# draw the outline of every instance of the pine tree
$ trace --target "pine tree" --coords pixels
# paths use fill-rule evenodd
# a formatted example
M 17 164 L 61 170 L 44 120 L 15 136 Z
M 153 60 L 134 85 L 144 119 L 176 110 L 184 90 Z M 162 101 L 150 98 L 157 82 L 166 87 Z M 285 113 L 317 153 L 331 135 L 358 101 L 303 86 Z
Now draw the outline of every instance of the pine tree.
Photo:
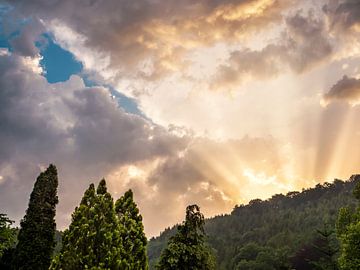
M 147 239 L 144 233 L 144 229 L 142 221 L 142 217 L 139 213 L 137 206 L 133 199 L 133 192 L 129 190 L 120 198 L 116 201 L 115 208 L 118 218 L 120 225 L 123 226 L 124 230 L 122 234 L 122 239 L 124 247 L 126 251 L 126 259 L 129 264 L 129 269 L 134 270 L 144 270 L 148 269 L 148 266 L 146 250 Z
M 51 164 L 46 171 L 41 173 L 37 179 L 30 197 L 29 205 L 25 216 L 19 225 L 21 226 L 18 237 L 18 243 L 16 247 L 13 264 L 15 269 L 36 270 L 48 269 L 51 261 L 51 258 L 55 243 L 54 239 L 56 224 L 54 219 L 56 210 L 56 205 L 58 202 L 57 192 L 58 182 L 57 170 L 55 166 Z
M 337 241 L 334 237 L 335 231 L 329 225 L 325 223 L 323 229 L 317 230 L 318 236 L 315 240 L 313 244 L 313 248 L 319 252 L 320 258 L 314 261 L 311 261 L 311 265 L 313 265 L 314 269 L 321 270 L 338 270 L 337 258 L 336 257 L 339 249 Z
M 186 210 L 186 218 L 182 225 L 179 225 L 177 232 L 169 241 L 167 246 L 161 255 L 159 262 L 156 266 L 157 269 L 164 270 L 176 269 L 181 270 L 198 270 L 196 269 L 206 270 L 215 269 L 215 260 L 209 247 L 205 244 L 204 221 L 204 217 L 200 211 L 200 208 L 196 205 L 189 205 Z
M 353 214 L 349 208 L 344 208 L 340 209 L 338 218 L 337 223 L 337 234 L 340 241 L 341 247 L 340 249 L 341 253 L 339 259 L 339 263 L 340 269 L 347 270 L 360 269 L 360 205 Z M 356 199 L 360 200 L 360 182 L 358 182 L 355 187 L 353 193 Z
M 61 252 L 53 261 L 50 269 L 64 269 L 68 270 L 87 269 L 95 269 L 99 270 L 106 269 L 126 269 L 127 265 L 124 254 L 124 250 L 121 239 L 122 228 L 119 224 L 115 213 L 113 200 L 111 196 L 107 191 L 105 179 L 99 182 L 96 192 L 93 184 L 87 189 L 81 201 L 80 206 L 76 208 L 72 216 L 72 221 L 68 229 L 64 232 L 63 239 L 63 246 Z

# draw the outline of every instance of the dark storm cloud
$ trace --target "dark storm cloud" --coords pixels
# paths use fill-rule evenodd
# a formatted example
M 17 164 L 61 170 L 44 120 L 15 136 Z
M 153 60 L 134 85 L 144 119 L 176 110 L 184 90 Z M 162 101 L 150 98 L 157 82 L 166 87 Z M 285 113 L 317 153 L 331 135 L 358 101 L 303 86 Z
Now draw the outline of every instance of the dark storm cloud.
M 285 29 L 281 38 L 277 42 L 268 45 L 261 50 L 257 51 L 246 49 L 233 51 L 230 55 L 227 65 L 220 66 L 214 80 L 215 87 L 231 87 L 235 84 L 241 83 L 244 79 L 251 78 L 267 79 L 276 76 L 280 71 L 285 70 L 281 67 L 288 67 L 296 73 L 302 73 L 323 61 L 332 54 L 333 49 L 328 35 L 323 20 L 316 18 L 314 14 L 310 12 L 305 16 L 299 12 L 293 16 L 285 18 Z
M 323 97 L 326 104 L 337 100 L 349 102 L 347 103 L 356 103 L 360 101 L 360 79 L 353 78 L 349 78 L 345 74 L 342 79 L 341 79 L 334 85 L 331 88 Z

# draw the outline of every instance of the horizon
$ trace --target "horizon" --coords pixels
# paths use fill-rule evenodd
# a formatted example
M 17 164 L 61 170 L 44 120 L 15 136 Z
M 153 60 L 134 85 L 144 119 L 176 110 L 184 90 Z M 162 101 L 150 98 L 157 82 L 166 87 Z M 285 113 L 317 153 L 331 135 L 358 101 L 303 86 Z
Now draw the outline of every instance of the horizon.
M 265 199 L 277 194 L 300 190 L 337 179 L 345 179 L 360 172 L 360 3 L 350 0 L 290 1 L 272 0 L 245 0 L 159 1 L 155 0 L 115 1 L 14 1 L 0 0 L 0 209 L 18 224 L 25 213 L 30 193 L 37 176 L 50 163 L 56 164 L 59 172 L 59 201 L 56 218 L 57 228 L 63 230 L 69 225 L 72 213 L 89 184 L 105 178 L 110 192 L 115 200 L 131 188 L 143 219 L 147 237 L 157 236 L 165 228 L 181 222 L 187 205 L 198 204 L 206 218 L 230 212 L 235 206 L 257 198 Z

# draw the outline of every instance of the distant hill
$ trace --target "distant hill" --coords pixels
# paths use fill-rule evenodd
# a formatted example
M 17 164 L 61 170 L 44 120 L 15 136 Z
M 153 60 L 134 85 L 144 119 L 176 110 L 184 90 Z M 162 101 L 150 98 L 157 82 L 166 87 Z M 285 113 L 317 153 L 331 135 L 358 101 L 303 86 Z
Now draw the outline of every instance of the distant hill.
M 356 182 L 360 181 L 360 175 L 354 175 L 347 181 L 335 179 L 333 183 L 318 184 L 313 188 L 305 189 L 301 192 L 290 192 L 285 195 L 277 194 L 264 201 L 257 199 L 251 201 L 246 205 L 235 206 L 231 214 L 219 216 L 206 220 L 205 229 L 208 235 L 208 243 L 213 248 L 217 258 L 218 269 L 314 269 L 310 261 L 319 259 L 322 255 L 318 252 L 315 244 L 320 242 L 318 230 L 322 230 L 325 226 L 334 230 L 339 208 L 346 206 L 356 207 L 356 199 L 351 195 Z M 161 233 L 159 237 L 150 239 L 148 246 L 148 254 L 150 261 L 150 269 L 154 269 L 154 265 L 166 243 L 169 237 L 175 233 L 176 226 Z M 332 239 L 332 245 L 336 245 L 336 239 Z

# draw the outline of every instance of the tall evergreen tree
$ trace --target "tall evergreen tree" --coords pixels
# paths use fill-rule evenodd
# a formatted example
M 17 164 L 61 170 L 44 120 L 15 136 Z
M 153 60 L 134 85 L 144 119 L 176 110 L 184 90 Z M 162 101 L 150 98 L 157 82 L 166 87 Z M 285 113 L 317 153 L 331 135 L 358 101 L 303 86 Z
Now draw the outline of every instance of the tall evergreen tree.
M 161 255 L 159 262 L 156 267 L 161 270 L 168 270 L 172 269 L 185 270 L 206 270 L 215 269 L 215 260 L 209 247 L 205 244 L 204 221 L 204 217 L 200 210 L 199 206 L 195 205 L 191 205 L 186 208 L 186 218 L 183 224 L 179 225 L 177 232 L 169 241 L 167 246 Z
M 51 261 L 52 252 L 55 245 L 54 237 L 56 226 L 55 219 L 56 205 L 58 202 L 57 192 L 58 182 L 57 170 L 55 166 L 51 164 L 46 171 L 41 173 L 36 180 L 33 190 L 31 194 L 28 208 L 24 217 L 19 226 L 21 226 L 18 237 L 18 243 L 16 247 L 13 264 L 15 269 L 36 270 L 48 269 Z
M 147 241 L 146 237 L 144 233 L 144 229 L 142 221 L 142 217 L 139 213 L 139 209 L 133 199 L 133 194 L 132 190 L 129 190 L 120 198 L 116 201 L 115 208 L 118 218 L 120 224 L 124 229 L 122 233 L 122 239 L 124 247 L 126 251 L 126 259 L 128 262 L 131 270 L 144 270 L 148 269 L 148 263 L 146 251 L 146 247 Z
M 339 249 L 338 244 L 334 235 L 335 231 L 329 225 L 325 223 L 323 229 L 317 230 L 318 236 L 315 240 L 313 244 L 313 248 L 319 252 L 320 257 L 316 260 L 310 262 L 314 269 L 319 270 L 338 270 L 337 255 Z
M 340 249 L 341 253 L 339 259 L 339 263 L 340 269 L 347 270 L 360 269 L 360 207 L 359 205 L 355 212 L 353 212 L 348 208 L 344 208 L 340 209 L 338 218 L 337 223 L 337 234 L 340 241 L 341 247 Z M 360 182 L 358 182 L 353 190 L 353 194 L 356 199 L 360 202 Z
M 114 270 L 127 268 L 127 263 L 125 259 L 121 236 L 123 228 L 119 224 L 115 213 L 113 200 L 111 196 L 107 191 L 105 179 L 99 182 L 96 192 L 93 184 L 87 189 L 82 199 L 79 207 L 77 207 L 72 215 L 72 221 L 68 229 L 64 232 L 63 239 L 63 246 L 61 252 L 53 261 L 50 269 L 64 269 L 68 270 L 87 269 L 98 269 L 96 270 L 109 269 Z

